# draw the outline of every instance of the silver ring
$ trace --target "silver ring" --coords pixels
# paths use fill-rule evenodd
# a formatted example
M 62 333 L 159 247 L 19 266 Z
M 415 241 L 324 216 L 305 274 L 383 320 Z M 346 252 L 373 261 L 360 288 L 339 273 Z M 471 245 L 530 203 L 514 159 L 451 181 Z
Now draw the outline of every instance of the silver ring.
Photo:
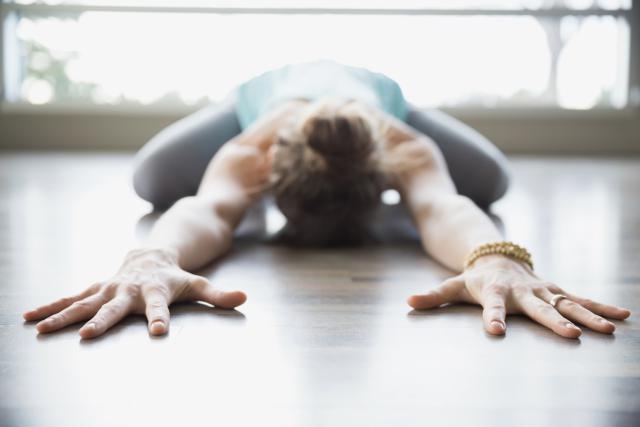
M 568 297 L 564 295 L 560 294 L 557 294 L 553 296 L 549 302 L 549 304 L 550 304 L 555 308 L 559 300 L 566 298 L 568 299 Z

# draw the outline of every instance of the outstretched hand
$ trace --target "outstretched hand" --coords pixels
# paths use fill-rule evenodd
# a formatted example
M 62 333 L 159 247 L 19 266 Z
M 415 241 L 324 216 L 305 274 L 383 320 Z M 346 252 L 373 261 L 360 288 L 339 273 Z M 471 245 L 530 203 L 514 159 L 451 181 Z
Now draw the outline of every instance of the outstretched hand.
M 244 303 L 247 295 L 239 291 L 227 292 L 216 289 L 206 278 L 192 274 L 181 269 L 177 263 L 177 257 L 169 251 L 150 249 L 132 250 L 127 256 L 118 273 L 108 280 L 94 284 L 82 292 L 74 296 L 64 298 L 24 313 L 23 318 L 28 321 L 42 320 L 35 326 L 40 333 L 53 332 L 71 324 L 91 319 L 78 331 L 82 338 L 93 338 L 103 334 L 111 327 L 131 313 L 146 314 L 149 332 L 153 335 L 167 334 L 169 327 L 169 305 L 174 302 L 183 301 L 203 301 L 222 308 L 233 308 Z
M 553 283 L 546 282 L 535 275 L 529 266 L 501 255 L 493 255 L 480 258 L 471 267 L 461 274 L 446 280 L 434 289 L 424 294 L 410 296 L 407 304 L 416 309 L 426 309 L 435 308 L 446 303 L 463 302 L 482 305 L 484 326 L 488 333 L 499 335 L 506 332 L 505 314 L 524 314 L 562 336 L 569 338 L 578 338 L 583 331 L 572 322 L 577 322 L 595 331 L 610 334 L 615 330 L 615 325 L 604 317 L 621 320 L 630 316 L 630 310 L 593 301 L 567 292 Z M 567 297 L 559 300 L 555 307 L 550 304 L 551 298 L 558 293 Z

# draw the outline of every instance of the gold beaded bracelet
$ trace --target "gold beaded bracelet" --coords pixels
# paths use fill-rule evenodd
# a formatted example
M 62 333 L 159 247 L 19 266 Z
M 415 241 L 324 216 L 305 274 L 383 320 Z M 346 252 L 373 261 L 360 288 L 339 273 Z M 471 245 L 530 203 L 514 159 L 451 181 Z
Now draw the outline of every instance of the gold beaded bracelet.
M 505 241 L 501 242 L 496 242 L 483 244 L 474 249 L 468 256 L 465 262 L 464 269 L 468 268 L 479 258 L 486 255 L 499 254 L 504 255 L 523 262 L 529 265 L 532 270 L 533 268 L 533 264 L 531 254 L 523 247 L 511 242 Z

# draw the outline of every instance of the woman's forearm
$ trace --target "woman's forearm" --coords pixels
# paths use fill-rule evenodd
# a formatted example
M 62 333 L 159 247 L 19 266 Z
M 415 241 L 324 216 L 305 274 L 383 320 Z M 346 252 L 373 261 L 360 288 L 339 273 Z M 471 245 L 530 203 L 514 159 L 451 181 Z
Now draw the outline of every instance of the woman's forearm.
M 155 224 L 144 246 L 165 249 L 175 253 L 180 267 L 186 270 L 194 270 L 207 264 L 228 250 L 231 244 L 234 230 L 248 208 L 259 197 L 268 176 L 269 157 L 267 151 L 274 139 L 278 121 L 286 118 L 287 108 L 283 107 L 224 144 L 209 163 L 195 196 L 183 198 L 174 204 Z
M 421 237 L 424 249 L 439 262 L 456 271 L 462 271 L 466 256 L 478 245 L 492 241 L 502 240 L 501 234 L 486 214 L 481 211 L 469 198 L 455 194 L 443 194 L 433 198 L 429 202 L 422 205 L 414 214 Z
M 180 200 L 169 209 L 154 225 L 149 236 L 143 246 L 165 249 L 176 253 L 179 266 L 185 270 L 192 271 L 204 266 L 228 250 L 231 245 L 233 235 L 233 231 L 243 214 L 248 200 L 238 200 L 243 197 L 235 193 L 227 194 L 187 197 Z

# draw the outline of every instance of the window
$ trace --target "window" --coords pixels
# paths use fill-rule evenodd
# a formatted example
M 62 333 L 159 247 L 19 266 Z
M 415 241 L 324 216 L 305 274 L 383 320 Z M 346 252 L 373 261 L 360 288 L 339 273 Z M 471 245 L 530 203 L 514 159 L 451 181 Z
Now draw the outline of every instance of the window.
M 506 107 L 586 109 L 621 109 L 629 106 L 632 12 L 631 0 L 502 0 L 324 1 L 279 1 L 275 2 L 253 1 L 88 1 L 14 1 L 3 4 L 3 60 L 4 102 L 33 104 L 180 105 L 194 106 L 222 99 L 236 84 L 266 70 L 288 63 L 324 57 L 382 72 L 399 81 L 408 99 L 419 105 L 447 107 Z

